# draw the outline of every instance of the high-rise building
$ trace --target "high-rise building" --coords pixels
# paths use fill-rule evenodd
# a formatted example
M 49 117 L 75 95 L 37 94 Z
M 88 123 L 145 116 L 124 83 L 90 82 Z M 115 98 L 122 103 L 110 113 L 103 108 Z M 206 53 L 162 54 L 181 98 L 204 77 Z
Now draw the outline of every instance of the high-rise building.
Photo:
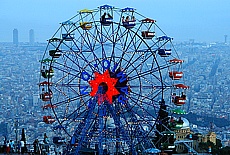
M 15 29 L 13 31 L 13 44 L 18 45 L 18 31 L 19 30 Z
M 227 41 L 227 35 L 224 35 L 224 42 L 226 45 Z
M 34 44 L 34 30 L 32 28 L 29 32 L 29 42 L 30 44 Z

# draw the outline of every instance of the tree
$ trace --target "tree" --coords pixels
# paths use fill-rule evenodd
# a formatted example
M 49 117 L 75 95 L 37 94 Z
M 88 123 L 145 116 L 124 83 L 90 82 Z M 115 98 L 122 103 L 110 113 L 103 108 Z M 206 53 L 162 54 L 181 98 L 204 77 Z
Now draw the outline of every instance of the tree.
M 210 141 L 204 142 L 199 143 L 199 148 L 203 151 L 208 152 L 208 148 L 211 146 L 212 155 L 213 154 L 217 155 L 215 154 L 222 155 L 220 151 L 220 149 L 222 146 L 221 142 L 218 138 L 217 141 L 216 145 L 214 145 L 214 143 Z
M 23 142 L 26 143 L 25 130 L 23 127 L 21 137 L 21 141 L 25 141 Z

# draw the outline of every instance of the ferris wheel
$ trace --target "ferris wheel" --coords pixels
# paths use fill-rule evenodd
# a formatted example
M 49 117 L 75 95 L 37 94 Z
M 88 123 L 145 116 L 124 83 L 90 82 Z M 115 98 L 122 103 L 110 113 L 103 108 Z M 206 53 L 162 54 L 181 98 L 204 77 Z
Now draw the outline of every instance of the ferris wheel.
M 43 105 L 43 109 L 51 109 L 53 113 L 43 117 L 43 121 L 49 124 L 56 122 L 63 128 L 65 134 L 69 135 L 70 147 L 68 151 L 79 155 L 85 148 L 95 150 L 101 155 L 106 152 L 111 154 L 122 152 L 131 152 L 132 154 L 152 148 L 158 148 L 159 144 L 153 140 L 156 135 L 162 132 L 158 126 L 163 124 L 165 130 L 170 130 L 170 127 L 164 122 L 167 116 L 162 116 L 162 113 L 168 115 L 168 111 L 165 107 L 166 104 L 171 105 L 180 106 L 184 104 L 186 99 L 179 96 L 179 89 L 187 89 L 188 87 L 182 83 L 176 83 L 182 78 L 183 73 L 179 68 L 183 61 L 179 59 L 172 43 L 173 39 L 164 33 L 153 19 L 147 18 L 139 13 L 133 8 L 129 8 L 119 9 L 108 5 L 104 5 L 92 10 L 85 9 L 79 11 L 75 16 L 66 21 L 61 23 L 60 27 L 48 42 L 47 48 L 41 61 L 40 96 Z M 174 95 L 173 97 L 178 99 L 172 101 L 172 90 Z

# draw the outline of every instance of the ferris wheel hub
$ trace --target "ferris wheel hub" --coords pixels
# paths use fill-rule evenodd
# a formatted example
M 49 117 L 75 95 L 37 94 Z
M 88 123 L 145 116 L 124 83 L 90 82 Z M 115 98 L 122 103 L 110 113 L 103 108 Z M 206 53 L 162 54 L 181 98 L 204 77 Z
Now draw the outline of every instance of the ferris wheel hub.
M 112 104 L 112 100 L 113 96 L 120 94 L 120 93 L 115 87 L 116 84 L 118 79 L 114 78 L 111 78 L 108 70 L 107 70 L 102 74 L 101 74 L 97 72 L 94 73 L 95 77 L 94 80 L 90 80 L 89 83 L 92 89 L 90 93 L 90 96 L 94 97 L 98 97 L 98 103 L 99 105 L 105 101 L 107 101 L 111 104 Z

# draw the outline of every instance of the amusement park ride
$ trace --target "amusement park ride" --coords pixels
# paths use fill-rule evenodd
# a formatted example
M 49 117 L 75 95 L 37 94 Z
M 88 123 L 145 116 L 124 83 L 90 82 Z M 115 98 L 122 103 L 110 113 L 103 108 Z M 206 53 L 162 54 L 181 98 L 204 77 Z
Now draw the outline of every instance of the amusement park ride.
M 86 151 L 96 151 L 99 155 L 108 154 L 130 153 L 134 155 L 147 150 L 154 148 L 171 153 L 175 150 L 175 134 L 174 130 L 182 127 L 183 121 L 179 120 L 178 114 L 184 113 L 180 107 L 186 103 L 186 91 L 189 87 L 184 85 L 182 67 L 183 60 L 179 59 L 172 43 L 173 38 L 166 35 L 157 24 L 155 20 L 147 18 L 139 13 L 133 8 L 129 8 L 119 9 L 108 5 L 104 5 L 92 10 L 86 9 L 79 11 L 77 15 L 62 23 L 56 32 L 48 42 L 47 48 L 41 61 L 41 73 L 39 86 L 40 92 L 40 97 L 45 115 L 42 120 L 49 125 L 58 125 L 62 130 L 63 134 L 69 137 L 66 141 L 67 149 L 65 153 L 70 154 L 82 154 Z

